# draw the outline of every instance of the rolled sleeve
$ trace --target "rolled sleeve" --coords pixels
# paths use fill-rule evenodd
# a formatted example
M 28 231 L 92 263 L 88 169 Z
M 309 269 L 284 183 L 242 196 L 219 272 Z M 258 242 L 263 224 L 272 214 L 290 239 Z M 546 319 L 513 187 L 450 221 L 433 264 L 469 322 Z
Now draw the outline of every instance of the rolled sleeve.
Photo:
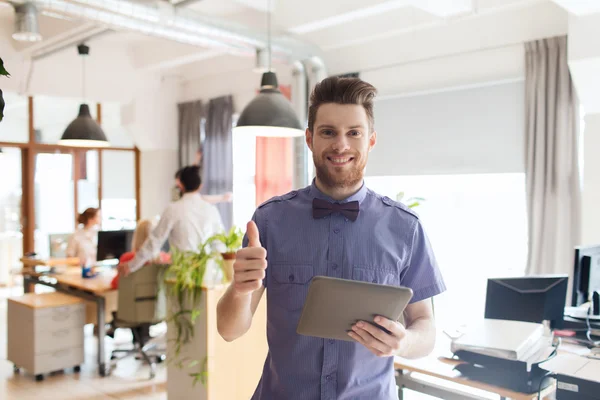
M 446 286 L 439 268 L 430 242 L 419 220 L 416 220 L 413 232 L 413 239 L 408 262 L 401 276 L 401 285 L 413 289 L 413 297 L 410 303 L 414 303 L 432 297 L 444 292 L 446 290 Z

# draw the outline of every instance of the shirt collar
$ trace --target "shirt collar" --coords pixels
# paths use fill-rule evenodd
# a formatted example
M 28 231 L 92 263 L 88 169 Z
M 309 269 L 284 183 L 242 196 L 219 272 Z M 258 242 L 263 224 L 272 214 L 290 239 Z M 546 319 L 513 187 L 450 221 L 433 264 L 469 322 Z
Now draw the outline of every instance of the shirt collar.
M 188 192 L 183 194 L 181 198 L 195 198 L 195 196 L 199 196 L 199 193 L 196 191 L 192 192 Z
M 333 199 L 329 196 L 320 191 L 316 185 L 316 179 L 313 179 L 312 183 L 310 187 L 310 196 L 313 198 L 317 198 L 321 199 L 326 200 L 333 203 L 345 203 L 353 201 L 358 201 L 360 205 L 365 198 L 368 190 L 364 182 L 364 180 L 360 188 L 357 192 L 346 198 L 338 201 Z

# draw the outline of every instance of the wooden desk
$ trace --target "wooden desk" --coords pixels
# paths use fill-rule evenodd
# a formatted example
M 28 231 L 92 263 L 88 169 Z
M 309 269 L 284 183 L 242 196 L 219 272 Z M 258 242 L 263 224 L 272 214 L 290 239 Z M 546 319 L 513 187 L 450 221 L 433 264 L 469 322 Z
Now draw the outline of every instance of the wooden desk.
M 56 258 L 42 259 L 38 258 L 22 257 L 20 260 L 24 268 L 30 267 L 41 266 L 53 267 L 56 266 L 79 266 L 80 264 L 79 258 L 75 257 L 67 258 Z
M 395 368 L 397 371 L 396 381 L 399 388 L 399 400 L 403 399 L 403 388 L 409 389 L 439 397 L 446 400 L 471 399 L 485 399 L 485 397 L 473 395 L 450 388 L 440 383 L 439 385 L 423 380 L 413 376 L 415 374 L 420 374 L 456 384 L 466 388 L 478 389 L 490 393 L 498 395 L 501 399 L 532 400 L 537 399 L 537 393 L 533 394 L 527 394 L 515 392 L 511 390 L 469 379 L 460 375 L 458 371 L 453 370 L 454 366 L 460 363 L 460 361 L 442 357 L 437 358 L 433 356 L 415 360 L 410 360 L 397 357 L 395 360 Z M 555 385 L 551 385 L 542 391 L 542 399 L 555 392 Z
M 54 288 L 57 291 L 72 295 L 95 303 L 96 309 L 96 318 L 98 337 L 97 343 L 98 365 L 100 376 L 106 376 L 108 372 L 107 364 L 105 359 L 104 340 L 106 334 L 105 330 L 106 318 L 105 314 L 106 306 L 106 300 L 105 296 L 110 293 L 117 293 L 111 287 L 111 282 L 117 272 L 114 270 L 101 270 L 100 274 L 93 278 L 82 278 L 80 268 L 69 268 L 60 273 L 53 274 L 36 272 L 34 267 L 23 268 L 24 288 L 26 293 L 31 291 L 35 284 L 40 284 Z M 41 264 L 47 266 L 49 264 Z

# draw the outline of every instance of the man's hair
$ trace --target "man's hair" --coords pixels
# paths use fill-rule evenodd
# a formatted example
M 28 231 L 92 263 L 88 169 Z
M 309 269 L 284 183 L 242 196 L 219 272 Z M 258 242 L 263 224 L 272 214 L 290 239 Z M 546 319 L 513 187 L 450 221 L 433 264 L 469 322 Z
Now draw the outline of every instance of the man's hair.
M 197 166 L 188 166 L 180 170 L 179 179 L 183 185 L 185 193 L 196 191 L 200 187 L 202 182 L 200 174 L 200 168 Z
M 182 168 L 178 170 L 175 175 L 175 179 L 180 179 L 181 175 L 182 172 L 184 168 Z
M 313 90 L 310 99 L 310 104 L 308 114 L 308 129 L 312 132 L 314 128 L 317 112 L 320 106 L 327 103 L 346 104 L 353 104 L 363 106 L 369 120 L 370 130 L 373 130 L 374 123 L 373 100 L 377 92 L 376 88 L 370 84 L 358 78 L 342 78 L 334 76 L 325 79 L 318 83 Z

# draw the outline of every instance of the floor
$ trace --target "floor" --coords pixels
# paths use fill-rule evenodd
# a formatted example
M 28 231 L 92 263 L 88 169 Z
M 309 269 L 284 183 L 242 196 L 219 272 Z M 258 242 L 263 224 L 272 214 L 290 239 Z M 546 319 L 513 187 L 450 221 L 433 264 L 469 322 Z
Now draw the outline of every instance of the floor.
M 34 377 L 24 372 L 14 374 L 12 363 L 6 360 L 7 334 L 6 326 L 7 298 L 11 296 L 17 296 L 23 293 L 22 287 L 18 286 L 11 288 L 0 288 L 0 348 L 0 399 L 5 400 L 73 400 L 77 399 L 96 400 L 132 399 L 161 400 L 167 400 L 166 383 L 166 363 L 158 364 L 155 379 L 149 380 L 149 367 L 131 357 L 120 361 L 109 377 L 102 378 L 97 374 L 96 365 L 96 339 L 93 334 L 93 327 L 89 324 L 85 329 L 85 363 L 81 367 L 81 372 L 76 373 L 71 369 L 47 377 L 41 382 L 36 382 Z M 124 330 L 118 330 L 114 340 L 106 338 L 107 356 L 114 347 L 127 347 L 131 341 L 131 334 Z M 407 390 L 405 396 L 405 400 L 435 400 L 431 397 Z M 153 328 L 151 336 L 159 335 L 165 328 L 160 325 Z
M 38 382 L 30 375 L 24 372 L 17 374 L 13 373 L 13 366 L 6 358 L 6 327 L 7 297 L 23 294 L 22 287 L 0 288 L 0 399 L 13 400 L 55 399 L 66 400 L 83 399 L 96 400 L 133 399 L 166 400 L 166 364 L 158 364 L 155 379 L 149 380 L 149 367 L 131 357 L 120 361 L 109 377 L 102 378 L 97 374 L 96 365 L 96 339 L 93 334 L 93 326 L 87 325 L 85 331 L 85 364 L 81 366 L 81 373 L 76 373 L 71 369 L 45 377 L 44 381 Z M 114 340 L 110 338 L 106 339 L 107 355 L 115 347 L 128 347 L 131 340 L 131 334 L 124 330 L 118 330 Z M 150 334 L 157 335 L 164 327 L 158 325 Z

